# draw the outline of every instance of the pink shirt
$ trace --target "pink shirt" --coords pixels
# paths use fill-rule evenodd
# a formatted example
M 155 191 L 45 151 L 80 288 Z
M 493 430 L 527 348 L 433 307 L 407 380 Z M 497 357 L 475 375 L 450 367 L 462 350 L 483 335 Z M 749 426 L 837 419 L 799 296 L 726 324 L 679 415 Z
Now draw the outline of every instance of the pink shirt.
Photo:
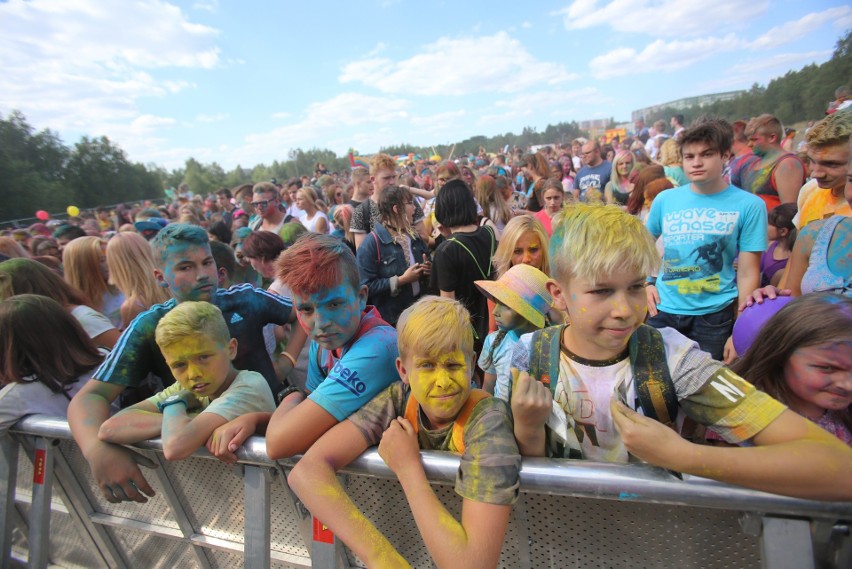
M 552 222 L 551 217 L 547 214 L 545 208 L 533 214 L 542 224 L 548 236 L 552 236 Z

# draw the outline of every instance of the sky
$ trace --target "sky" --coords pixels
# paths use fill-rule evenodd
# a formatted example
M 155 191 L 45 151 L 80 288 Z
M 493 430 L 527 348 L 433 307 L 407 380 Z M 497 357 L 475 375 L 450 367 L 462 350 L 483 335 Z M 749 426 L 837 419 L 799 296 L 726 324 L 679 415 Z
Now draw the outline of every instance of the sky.
M 626 122 L 632 110 L 689 96 L 748 88 L 803 66 L 828 60 L 838 39 L 852 26 L 852 7 L 846 1 L 756 0 L 577 0 L 518 2 L 465 2 L 385 0 L 287 2 L 220 0 L 125 0 L 0 0 L 0 115 L 19 109 L 35 129 L 50 128 L 69 146 L 84 136 L 107 136 L 134 161 L 179 169 L 190 156 L 204 163 L 216 162 L 227 170 L 286 159 L 291 148 L 328 148 L 342 155 L 352 148 L 367 155 L 384 146 L 404 143 L 431 145 L 457 141 L 476 135 L 488 136 L 566 121 L 610 117 Z

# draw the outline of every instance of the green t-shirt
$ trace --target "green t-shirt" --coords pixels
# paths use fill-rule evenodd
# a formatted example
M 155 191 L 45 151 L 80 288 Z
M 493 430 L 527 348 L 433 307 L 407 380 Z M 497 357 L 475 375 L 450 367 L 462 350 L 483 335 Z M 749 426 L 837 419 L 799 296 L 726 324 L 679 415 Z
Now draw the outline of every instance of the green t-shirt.
M 464 431 L 465 448 L 456 479 L 455 490 L 460 496 L 474 501 L 498 505 L 510 505 L 516 501 L 519 493 L 519 475 L 521 459 L 513 433 L 513 426 L 508 407 L 504 400 L 488 397 L 478 402 L 465 424 Z M 404 416 L 410 388 L 399 380 L 377 395 L 368 403 L 349 417 L 362 434 L 369 445 L 373 446 L 379 443 L 384 432 L 397 417 Z M 420 448 L 426 450 L 449 450 L 453 424 L 434 430 L 425 429 L 421 413 L 418 417 L 418 440 Z

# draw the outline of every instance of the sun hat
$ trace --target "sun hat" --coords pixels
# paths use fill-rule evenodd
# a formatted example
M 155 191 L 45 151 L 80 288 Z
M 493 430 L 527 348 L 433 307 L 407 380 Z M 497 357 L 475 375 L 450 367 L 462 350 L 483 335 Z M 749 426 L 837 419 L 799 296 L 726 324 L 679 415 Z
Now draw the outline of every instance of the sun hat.
M 543 328 L 545 324 L 545 316 L 551 308 L 552 298 L 546 289 L 547 276 L 541 271 L 529 265 L 523 264 L 518 264 L 513 266 L 496 281 L 484 280 L 473 281 L 476 285 L 489 299 L 502 304 L 519 314 L 538 328 Z

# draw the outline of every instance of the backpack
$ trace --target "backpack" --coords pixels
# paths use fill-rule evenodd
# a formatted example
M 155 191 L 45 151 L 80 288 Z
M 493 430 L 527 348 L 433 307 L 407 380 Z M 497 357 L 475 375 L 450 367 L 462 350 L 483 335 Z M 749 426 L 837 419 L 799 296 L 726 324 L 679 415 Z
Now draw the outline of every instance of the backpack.
M 643 324 L 630 336 L 628 350 L 634 385 L 639 404 L 645 416 L 658 421 L 675 430 L 675 421 L 679 405 L 674 385 L 668 367 L 662 335 L 658 330 L 650 326 Z M 555 400 L 558 381 L 562 333 L 566 325 L 557 325 L 534 331 L 531 342 L 529 374 L 549 387 Z M 571 448 L 566 456 L 570 458 L 579 458 L 574 451 L 580 450 Z
M 485 391 L 480 389 L 472 389 L 467 400 L 463 406 L 455 420 L 452 428 L 451 451 L 458 454 L 463 454 L 465 449 L 464 440 L 464 428 L 475 406 L 483 399 L 491 397 L 491 395 Z M 415 398 L 409 393 L 406 405 L 404 416 L 414 428 L 415 435 L 419 430 L 419 423 L 418 418 L 419 408 L 419 404 Z

